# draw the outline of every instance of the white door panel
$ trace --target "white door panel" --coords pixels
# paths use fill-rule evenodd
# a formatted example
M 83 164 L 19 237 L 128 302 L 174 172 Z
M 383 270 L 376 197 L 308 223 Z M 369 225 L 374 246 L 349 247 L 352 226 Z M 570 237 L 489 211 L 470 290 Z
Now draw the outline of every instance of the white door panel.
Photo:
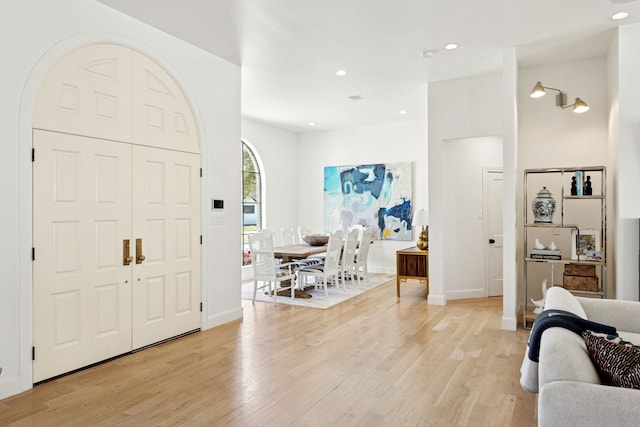
M 44 131 L 34 131 L 36 158 L 34 165 L 34 246 L 37 252 L 34 267 L 34 344 L 37 354 L 34 364 L 34 381 L 40 381 L 199 328 L 200 324 L 200 198 L 199 155 L 176 152 Z M 124 265 L 124 240 L 130 240 L 131 265 Z M 137 238 L 142 245 L 138 251 Z
M 131 87 L 131 50 L 117 45 L 99 44 L 79 48 L 66 55 L 52 67 L 44 79 L 39 92 L 33 116 L 33 124 L 34 128 L 126 141 L 131 139 L 132 116 Z
M 200 216 L 199 155 L 136 146 L 133 150 L 134 178 L 133 202 L 134 206 L 134 239 L 141 239 L 144 261 L 135 264 L 133 297 L 135 310 L 133 320 L 133 348 L 139 348 L 166 338 L 198 328 L 200 324 Z
M 486 193 L 485 196 L 485 204 L 486 210 L 485 221 L 487 229 L 488 242 L 487 257 L 488 296 L 499 296 L 503 294 L 503 218 L 502 211 L 503 189 L 503 175 L 502 171 L 494 170 L 487 170 L 484 175 Z
M 122 266 L 122 241 L 131 234 L 131 218 L 130 149 L 129 145 L 45 131 L 34 131 L 34 145 L 37 157 L 34 166 L 34 245 L 37 251 L 34 266 L 34 344 L 37 356 L 34 363 L 34 381 L 38 381 L 129 351 L 131 336 L 130 312 L 131 308 L 130 269 Z
M 200 152 L 199 140 L 196 130 L 196 123 L 190 107 L 180 88 L 172 77 L 157 63 L 148 57 L 138 52 L 132 51 L 132 117 L 135 124 L 133 128 L 133 140 L 137 144 L 190 152 L 196 153 Z

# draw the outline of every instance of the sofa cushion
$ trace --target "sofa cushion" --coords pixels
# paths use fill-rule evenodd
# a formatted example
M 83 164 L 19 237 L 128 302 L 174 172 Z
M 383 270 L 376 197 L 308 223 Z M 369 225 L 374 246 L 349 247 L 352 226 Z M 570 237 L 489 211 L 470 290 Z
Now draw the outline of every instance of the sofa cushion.
M 636 301 L 630 301 L 607 299 L 580 297 L 576 297 L 586 314 L 588 319 L 601 323 L 615 326 L 622 337 L 623 336 L 632 341 L 640 343 L 640 340 L 636 341 L 626 335 L 622 335 L 619 331 L 629 331 L 637 334 L 640 333 L 640 302 Z
M 590 331 L 585 331 L 582 335 L 591 358 L 594 362 L 602 379 L 605 383 L 617 386 L 636 389 L 640 389 L 640 348 L 627 340 L 615 337 L 601 336 L 604 334 L 595 334 Z
M 570 312 L 584 319 L 588 318 L 581 304 L 576 297 L 564 288 L 557 286 L 553 286 L 548 289 L 545 300 L 545 310 L 554 309 L 562 310 Z
M 622 331 L 618 330 L 619 337 L 623 337 L 623 339 L 633 343 L 634 344 L 640 345 L 640 334 L 626 331 Z

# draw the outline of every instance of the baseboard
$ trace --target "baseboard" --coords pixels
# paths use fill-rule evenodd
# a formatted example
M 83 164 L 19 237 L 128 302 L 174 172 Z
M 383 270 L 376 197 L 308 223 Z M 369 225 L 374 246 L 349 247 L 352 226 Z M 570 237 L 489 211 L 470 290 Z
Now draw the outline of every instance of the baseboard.
M 447 299 L 452 300 L 461 299 L 482 298 L 486 297 L 486 291 L 483 289 L 465 289 L 467 290 L 451 291 L 447 291 Z
M 443 306 L 446 305 L 447 300 L 447 296 L 445 295 L 435 295 L 430 293 L 428 296 L 428 304 L 431 305 L 439 305 Z
M 242 307 L 238 307 L 231 310 L 209 316 L 208 315 L 207 321 L 207 325 L 203 325 L 202 330 L 211 328 L 236 320 L 243 319 L 243 311 Z
M 517 330 L 517 319 L 513 317 L 504 317 L 503 315 L 501 322 L 501 326 L 503 330 L 509 330 L 513 331 Z
M 20 378 L 17 376 L 6 376 L 6 369 L 0 377 L 0 400 L 17 394 L 25 390 L 20 390 Z
M 369 266 L 369 273 L 379 273 L 396 275 L 396 270 L 395 266 L 387 268 L 381 267 L 373 267 Z

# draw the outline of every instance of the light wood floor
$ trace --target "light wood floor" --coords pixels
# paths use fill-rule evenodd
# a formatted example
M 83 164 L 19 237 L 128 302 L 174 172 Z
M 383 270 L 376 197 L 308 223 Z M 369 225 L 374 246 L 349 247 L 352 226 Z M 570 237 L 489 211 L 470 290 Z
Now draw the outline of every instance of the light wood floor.
M 320 310 L 277 304 L 243 302 L 244 319 L 119 358 L 95 367 L 40 385 L 29 391 L 0 401 L 0 426 L 25 426 L 186 425 L 193 426 L 229 425 L 234 426 L 532 426 L 536 425 L 535 396 L 524 392 L 519 385 L 519 371 L 529 331 L 512 332 L 500 330 L 502 299 L 498 298 L 451 301 L 444 307 L 426 305 L 424 286 L 416 282 L 403 283 L 401 299 L 395 299 L 395 283 L 387 284 L 328 310 Z

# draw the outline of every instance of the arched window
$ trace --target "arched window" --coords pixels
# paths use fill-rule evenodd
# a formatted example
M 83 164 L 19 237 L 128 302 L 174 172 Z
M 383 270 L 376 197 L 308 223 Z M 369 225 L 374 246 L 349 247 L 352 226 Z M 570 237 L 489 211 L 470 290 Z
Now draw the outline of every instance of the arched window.
M 242 199 L 243 225 L 242 235 L 243 251 L 243 261 L 242 265 L 251 265 L 251 260 L 249 252 L 248 235 L 262 230 L 262 183 L 259 165 L 253 152 L 249 146 L 243 140 L 242 145 L 242 169 L 243 173 L 242 177 L 243 195 Z

